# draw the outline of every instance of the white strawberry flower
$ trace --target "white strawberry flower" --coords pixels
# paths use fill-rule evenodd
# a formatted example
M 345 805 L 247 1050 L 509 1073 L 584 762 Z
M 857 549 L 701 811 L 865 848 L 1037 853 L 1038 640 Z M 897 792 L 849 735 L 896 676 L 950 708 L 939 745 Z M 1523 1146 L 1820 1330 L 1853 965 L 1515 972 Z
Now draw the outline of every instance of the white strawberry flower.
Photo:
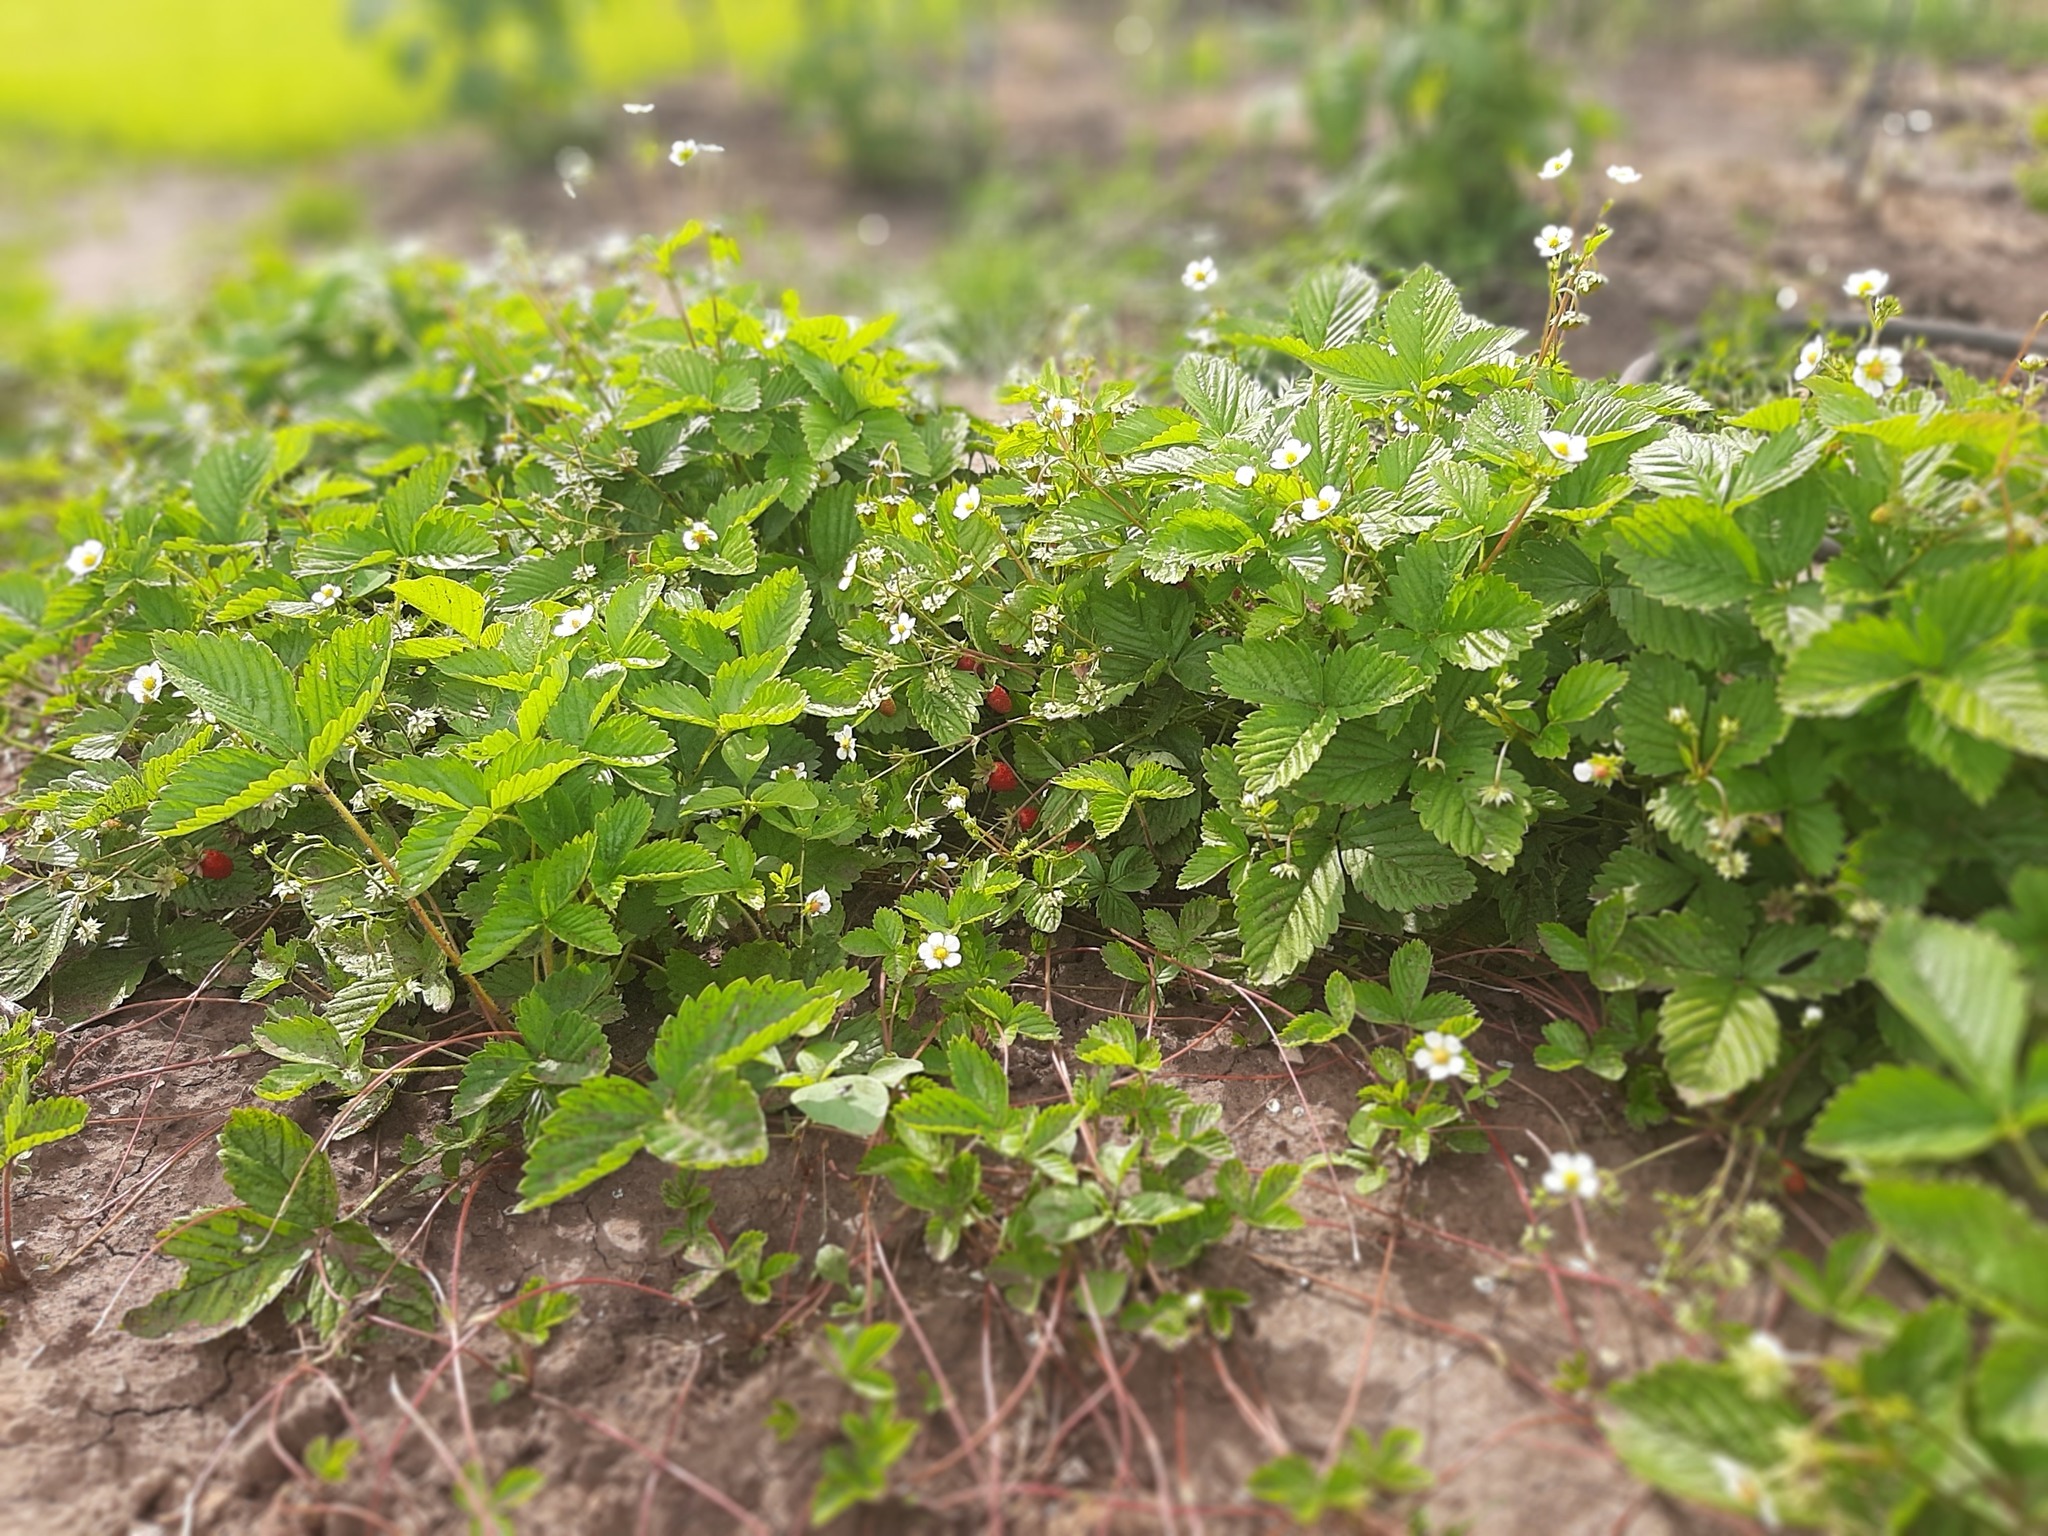
M 836 747 L 836 754 L 839 761 L 851 762 L 857 760 L 857 747 L 854 730 L 850 725 L 843 725 L 831 734 Z
M 1608 165 L 1606 173 L 1609 179 L 1618 185 L 1634 185 L 1642 180 L 1641 174 L 1635 167 L 1625 164 Z
M 1597 1197 L 1600 1187 L 1601 1177 L 1594 1161 L 1589 1154 L 1578 1152 L 1557 1152 L 1550 1155 L 1549 1167 L 1542 1179 L 1542 1187 L 1552 1195 L 1562 1198 L 1591 1199 Z
M 1562 176 L 1572 165 L 1575 154 L 1571 148 L 1565 148 L 1545 161 L 1538 173 L 1540 178 L 1546 180 L 1555 180 Z
M 918 955 L 925 968 L 932 971 L 958 967 L 962 962 L 962 950 L 958 935 L 947 932 L 934 932 L 922 941 L 918 948 Z
M 1534 245 L 1539 255 L 1547 260 L 1561 257 L 1570 251 L 1575 237 L 1573 229 L 1569 225 L 1551 224 L 1545 226 L 1534 239 Z
M 724 153 L 723 146 L 700 142 L 693 139 L 681 139 L 673 142 L 668 157 L 671 164 L 680 167 L 687 166 L 702 155 Z
M 1302 464 L 1312 453 L 1312 445 L 1291 436 L 1272 452 L 1269 462 L 1273 470 L 1280 471 L 1292 470 Z
M 83 577 L 96 571 L 103 565 L 106 553 L 104 544 L 100 540 L 88 538 L 72 548 L 65 561 L 66 570 L 75 577 Z
M 138 704 L 146 705 L 154 702 L 161 696 L 166 680 L 161 668 L 156 662 L 148 662 L 137 668 L 127 684 L 127 691 Z
M 687 552 L 696 553 L 718 540 L 718 534 L 707 522 L 696 520 L 683 530 L 680 536 L 680 541 Z
M 978 486 L 968 486 L 960 491 L 955 497 L 952 512 L 956 520 L 965 520 L 978 511 L 981 503 L 981 494 Z
M 553 628 L 553 635 L 559 638 L 572 637 L 582 632 L 594 620 L 594 605 L 583 605 L 565 611 L 559 615 Z
M 313 605 L 320 608 L 330 608 L 336 606 L 344 595 L 343 590 L 339 585 L 330 582 L 322 585 L 313 593 L 310 600 Z
M 1235 471 L 1233 476 L 1235 483 L 1241 487 L 1249 488 L 1255 483 L 1258 472 L 1256 466 L 1251 464 L 1246 464 L 1238 467 Z
M 802 911 L 806 917 L 818 917 L 829 913 L 832 909 L 832 898 L 827 890 L 820 888 L 809 893 L 804 899 Z
M 1427 1031 L 1414 1049 L 1412 1059 L 1415 1067 L 1434 1082 L 1462 1076 L 1466 1063 L 1463 1040 L 1456 1035 L 1438 1031 Z
M 905 612 L 898 612 L 890 620 L 888 626 L 890 644 L 902 644 L 910 639 L 916 629 L 916 622 L 913 616 Z
M 1063 429 L 1072 427 L 1077 419 L 1080 407 L 1076 400 L 1063 396 L 1052 396 L 1047 398 L 1041 409 L 1041 420 L 1047 424 Z
M 1299 512 L 1303 521 L 1312 522 L 1320 520 L 1336 508 L 1341 500 L 1341 493 L 1333 486 L 1325 484 L 1316 495 L 1304 499 L 1300 505 Z
M 1825 336 L 1816 335 L 1802 345 L 1793 374 L 1794 381 L 1801 381 L 1809 377 L 1825 364 L 1828 354 Z
M 622 105 L 625 112 L 632 115 L 644 115 L 652 113 L 654 109 L 654 103 L 641 103 L 627 102 Z
M 1196 293 L 1204 292 L 1219 280 L 1220 272 L 1214 259 L 1206 256 L 1189 262 L 1184 269 L 1182 279 L 1184 286 Z
M 1889 273 L 1875 268 L 1857 271 L 1848 275 L 1844 282 L 1843 292 L 1852 298 L 1873 299 L 1884 293 L 1889 284 Z
M 965 810 L 967 803 L 967 798 L 964 792 L 956 789 L 945 796 L 944 807 L 948 812 L 957 813 Z
M 1857 386 L 1874 399 L 1882 398 L 1887 392 L 1901 384 L 1904 377 L 1902 353 L 1896 347 L 1870 347 L 1858 351 L 1851 376 Z
M 1584 463 L 1588 456 L 1588 445 L 1585 436 L 1558 430 L 1545 430 L 1539 433 L 1539 440 L 1554 458 L 1564 464 L 1573 465 Z

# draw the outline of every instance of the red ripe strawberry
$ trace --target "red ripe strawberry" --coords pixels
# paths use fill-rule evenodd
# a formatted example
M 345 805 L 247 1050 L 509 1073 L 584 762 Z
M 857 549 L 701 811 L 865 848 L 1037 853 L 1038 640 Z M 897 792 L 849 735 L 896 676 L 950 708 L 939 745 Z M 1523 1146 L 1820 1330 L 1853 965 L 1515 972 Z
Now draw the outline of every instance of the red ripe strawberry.
M 956 661 L 956 670 L 972 673 L 978 673 L 983 665 L 980 657 L 970 652 L 960 654 Z
M 1020 780 L 1014 769 L 1005 762 L 997 761 L 990 770 L 987 783 L 990 789 L 998 793 L 1008 793 L 1020 787 Z
M 198 872 L 204 878 L 211 881 L 225 880 L 233 874 L 235 867 L 234 861 L 230 855 L 220 849 L 208 849 L 202 853 L 198 862 Z
M 1012 697 L 1006 688 L 999 683 L 990 687 L 985 696 L 985 701 L 989 709 L 998 714 L 1007 716 L 1014 708 Z
M 1020 829 L 1027 832 L 1031 830 L 1040 818 L 1040 812 L 1038 806 L 1027 804 L 1019 808 L 1017 819 Z
M 1086 839 L 1077 837 L 1067 840 L 1063 846 L 1065 852 L 1074 853 L 1084 850 L 1088 845 Z
M 892 717 L 896 715 L 898 706 L 892 696 L 885 696 L 879 706 L 879 712 L 886 717 Z
M 1796 1197 L 1805 1193 L 1808 1187 L 1808 1181 L 1802 1170 L 1796 1166 L 1788 1164 L 1783 1167 L 1781 1178 L 1781 1186 L 1785 1194 Z

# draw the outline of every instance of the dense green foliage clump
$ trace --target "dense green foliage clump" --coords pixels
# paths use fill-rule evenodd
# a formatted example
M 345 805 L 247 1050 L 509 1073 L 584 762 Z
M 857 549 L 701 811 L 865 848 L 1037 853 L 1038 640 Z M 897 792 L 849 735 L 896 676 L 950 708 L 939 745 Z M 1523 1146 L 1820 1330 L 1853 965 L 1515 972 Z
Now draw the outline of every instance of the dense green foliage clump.
M 630 268 L 547 289 L 421 264 L 279 272 L 221 295 L 196 328 L 126 379 L 95 425 L 102 473 L 59 513 L 64 566 L 0 576 L 5 665 L 38 693 L 42 750 L 14 798 L 0 993 L 74 1020 L 129 995 L 155 967 L 266 999 L 264 1098 L 335 1100 L 332 1136 L 363 1130 L 405 1082 L 453 1083 L 444 1123 L 409 1149 L 414 1177 L 440 1181 L 518 1138 L 527 1207 L 564 1198 L 644 1151 L 687 1172 L 761 1160 L 772 1114 L 854 1135 L 941 1260 L 969 1248 L 1020 1308 L 1079 1283 L 1096 1313 L 1164 1342 L 1230 1328 L 1234 1295 L 1171 1280 L 1234 1228 L 1291 1226 L 1303 1167 L 1247 1170 L 1210 1107 L 1156 1077 L 1161 1051 L 1132 1019 L 1106 1019 L 1077 1042 L 1067 1103 L 1015 1106 L 1001 1059 L 1019 1038 L 1059 1045 L 1055 1021 L 1013 989 L 1047 934 L 1080 924 L 1133 984 L 1236 988 L 1282 1044 L 1343 1046 L 1359 1019 L 1384 1033 L 1340 1165 L 1370 1187 L 1392 1162 L 1462 1145 L 1497 1079 L 1464 1054 L 1471 1005 L 1430 987 L 1429 940 L 1517 946 L 1591 979 L 1605 1015 L 1552 1024 L 1542 1065 L 1623 1078 L 1642 1121 L 1682 1106 L 1753 1132 L 1813 1125 L 1809 1146 L 1865 1175 L 1877 1234 L 1953 1295 L 1907 1317 L 1867 1297 L 1875 1243 L 1808 1275 L 1800 1299 L 1871 1337 L 1862 1360 L 1796 1376 L 1741 1356 L 1657 1370 L 1615 1394 L 1615 1437 L 1645 1475 L 1700 1500 L 1804 1522 L 1834 1509 L 2020 1531 L 2046 1499 L 2048 1319 L 2037 1129 L 2048 1122 L 2048 1050 L 2026 1051 L 2048 947 L 2048 558 L 2035 544 L 2047 458 L 2034 374 L 1903 385 L 1874 352 L 1730 420 L 1683 386 L 1581 380 L 1557 362 L 1602 239 L 1557 254 L 1542 337 L 1479 322 L 1427 267 L 1385 293 L 1360 269 L 1313 273 L 1281 314 L 1235 317 L 1174 369 L 1175 399 L 1048 370 L 997 424 L 939 405 L 887 326 L 762 305 L 688 229 Z M 189 1278 L 130 1325 L 241 1322 L 287 1291 L 328 1332 L 363 1305 L 418 1306 L 411 1272 L 338 1203 L 320 1148 L 275 1116 L 245 1110 L 222 1141 L 241 1206 L 172 1238 Z M 889 1392 L 844 1453 L 827 1507 L 878 1494 L 904 1445 Z M 645 1064 L 614 1060 L 612 1028 L 650 994 L 668 1015 Z M 766 1295 L 759 1242 L 690 1250 Z

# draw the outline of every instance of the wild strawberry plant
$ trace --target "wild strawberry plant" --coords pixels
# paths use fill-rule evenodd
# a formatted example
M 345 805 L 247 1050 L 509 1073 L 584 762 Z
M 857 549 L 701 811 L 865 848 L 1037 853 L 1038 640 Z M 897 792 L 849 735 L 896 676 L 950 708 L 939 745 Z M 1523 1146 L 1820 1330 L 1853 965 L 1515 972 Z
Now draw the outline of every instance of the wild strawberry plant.
M 1174 368 L 1172 398 L 1049 367 L 995 424 L 935 405 L 886 326 L 759 308 L 719 243 L 691 274 L 692 230 L 653 253 L 666 309 L 634 282 L 458 291 L 433 269 L 312 281 L 313 313 L 260 286 L 235 300 L 245 346 L 225 373 L 156 378 L 161 411 L 247 402 L 194 441 L 136 420 L 113 438 L 125 472 L 63 514 L 64 568 L 6 577 L 8 665 L 46 691 L 47 745 L 16 798 L 5 993 L 76 1013 L 128 995 L 152 965 L 266 998 L 264 1097 L 335 1100 L 330 1136 L 367 1127 L 399 1085 L 463 1059 L 444 1123 L 408 1148 L 415 1177 L 444 1181 L 516 1139 L 526 1207 L 564 1198 L 646 1151 L 684 1176 L 762 1158 L 773 1122 L 852 1135 L 941 1262 L 968 1251 L 1027 1309 L 1058 1281 L 1088 1310 L 1166 1344 L 1232 1327 L 1233 1297 L 1171 1279 L 1232 1233 L 1291 1225 L 1304 1167 L 1247 1169 L 1210 1106 L 1161 1076 L 1162 1047 L 1135 1018 L 1107 1017 L 1073 1042 L 1019 984 L 1063 925 L 1086 929 L 1144 1008 L 1170 987 L 1229 990 L 1278 1046 L 1344 1048 L 1362 1019 L 1375 1033 L 1350 1144 L 1317 1157 L 1362 1179 L 1462 1144 L 1500 1076 L 1473 1055 L 1474 1008 L 1431 985 L 1431 943 L 1519 948 L 1605 994 L 1605 1018 L 1555 1022 L 1539 1064 L 1626 1079 L 1637 1116 L 1743 1114 L 1809 1141 L 1862 1175 L 1883 1238 L 1954 1293 L 1949 1313 L 1881 1317 L 1850 1258 L 1801 1293 L 1897 1342 L 1943 1329 L 1952 1468 L 1903 1459 L 1888 1513 L 1939 1503 L 2019 1530 L 2038 1510 L 2040 1316 L 2006 1257 L 2039 1245 L 2042 1048 L 2028 1051 L 2047 852 L 2041 390 L 2034 373 L 1909 383 L 1881 340 L 1894 307 L 1874 289 L 1860 350 L 1807 349 L 1798 388 L 1730 418 L 1684 386 L 1580 379 L 1557 355 L 1597 280 L 1602 231 L 1549 239 L 1550 313 L 1537 341 L 1474 318 L 1427 267 L 1387 291 L 1350 267 L 1310 274 L 1283 313 L 1243 315 Z M 1802 1457 L 1893 1455 L 1856 1437 L 1878 1398 L 1815 1372 L 1760 1393 L 1733 1362 L 1647 1377 L 1615 1395 L 1619 1443 L 1653 1480 L 1750 1513 L 1837 1494 L 1782 1457 L 1781 1422 L 1809 1425 Z M 235 1321 L 286 1261 L 350 1230 L 335 1203 L 290 1212 L 244 1195 L 187 1285 L 236 1297 L 192 1316 Z M 906 1442 L 885 1404 L 850 1441 L 826 1504 L 869 1495 Z M 699 1269 L 772 1285 L 762 1245 L 704 1246 L 691 1183 L 676 1184 Z M 1379 1480 L 1364 1446 L 1341 1489 L 1275 1473 L 1281 1503 L 1348 1504 Z M 1018 1103 L 1006 1068 L 1021 1050 L 1050 1052 L 1068 1086 L 1053 1102 Z M 613 1027 L 650 994 L 668 1015 L 645 1062 L 614 1060 Z M 1564 1150 L 1551 1168 L 1559 1199 L 1592 1194 L 1598 1171 Z M 318 1183 L 319 1152 L 293 1145 L 262 1161 Z M 288 1219 L 294 1240 L 253 1254 L 236 1233 Z

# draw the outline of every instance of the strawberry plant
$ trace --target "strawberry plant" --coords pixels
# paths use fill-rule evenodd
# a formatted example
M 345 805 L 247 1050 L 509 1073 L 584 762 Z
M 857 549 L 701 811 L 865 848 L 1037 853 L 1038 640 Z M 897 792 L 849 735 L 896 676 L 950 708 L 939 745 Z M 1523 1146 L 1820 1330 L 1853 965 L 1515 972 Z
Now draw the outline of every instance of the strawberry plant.
M 1582 978 L 1602 1003 L 1551 1025 L 1538 1063 L 1624 1082 L 1632 1115 L 1760 1126 L 1848 1167 L 1885 1242 L 1948 1293 L 1904 1321 L 1875 1314 L 1850 1261 L 1800 1294 L 1888 1338 L 1814 1443 L 1896 1460 L 1900 1483 L 1860 1494 L 1888 1520 L 1934 1505 L 2017 1530 L 2039 1514 L 2039 1310 L 2023 1281 L 2042 1188 L 2036 993 L 2048 930 L 2048 561 L 2038 540 L 2048 468 L 2038 368 L 1987 381 L 1890 353 L 1882 274 L 1862 273 L 1868 327 L 1802 348 L 1797 386 L 1730 416 L 1684 385 L 1582 379 L 1558 355 L 1599 286 L 1604 227 L 1541 239 L 1550 305 L 1536 338 L 1481 320 L 1426 266 L 1384 290 L 1360 268 L 1308 273 L 1282 309 L 1224 316 L 1162 394 L 1051 365 L 986 422 L 934 404 L 888 326 L 765 306 L 734 274 L 731 242 L 692 228 L 580 288 L 463 286 L 441 267 L 262 278 L 226 296 L 200 335 L 240 337 L 221 369 L 168 366 L 138 391 L 202 430 L 107 414 L 108 479 L 58 513 L 64 563 L 0 578 L 0 663 L 37 688 L 47 740 L 11 802 L 0 994 L 76 1020 L 164 971 L 263 1000 L 264 1098 L 330 1100 L 333 1137 L 372 1125 L 404 1082 L 445 1081 L 454 1097 L 406 1150 L 408 1176 L 432 1187 L 516 1147 L 526 1210 L 584 1191 L 644 1151 L 677 1169 L 678 1245 L 758 1299 L 786 1267 L 755 1238 L 715 1239 L 697 1174 L 761 1160 L 778 1131 L 850 1137 L 941 1264 L 965 1255 L 1029 1310 L 1059 1281 L 1087 1316 L 1166 1346 L 1233 1327 L 1230 1297 L 1176 1279 L 1218 1244 L 1290 1225 L 1305 1172 L 1341 1166 L 1364 1186 L 1481 1138 L 1471 1116 L 1502 1083 L 1469 1000 L 1432 987 L 1432 951 L 1503 950 Z M 131 1317 L 145 1331 L 240 1322 L 281 1294 L 330 1332 L 371 1297 L 403 1305 L 405 1268 L 344 1214 L 323 1154 L 275 1115 L 241 1110 L 221 1147 L 240 1205 L 166 1237 L 188 1282 Z M 1136 1017 L 1171 989 L 1227 992 L 1261 1022 L 1255 1043 L 1347 1053 L 1365 1078 L 1346 1145 L 1255 1172 Z M 1733 1365 L 1693 1360 L 1616 1392 L 1616 1439 L 1653 1481 L 1728 1507 L 1817 1509 L 1813 1468 L 1766 1459 L 1815 1399 L 1755 1393 Z M 1017 986 L 1063 928 L 1079 931 L 1136 1001 L 1070 1032 Z M 1948 1464 L 1882 1442 L 1884 1393 L 1938 1345 Z M 827 1507 L 877 1496 L 909 1424 L 880 1403 L 841 1446 Z M 1386 1444 L 1345 1473 L 1273 1474 L 1281 1503 L 1349 1508 Z M 1543 1185 L 1578 1216 L 1603 1183 L 1584 1153 L 1556 1151 Z M 1056 1066 L 1061 1092 L 1013 1093 L 1017 1054 Z M 660 1023 L 644 1060 L 616 1049 L 631 1018 Z
M 73 1136 L 85 1127 L 89 1111 L 86 1102 L 73 1096 L 36 1097 L 33 1088 L 54 1039 L 30 1020 L 20 1020 L 0 1034 L 0 1290 L 26 1287 L 30 1283 L 15 1254 L 13 1197 L 15 1173 L 19 1160 L 36 1148 Z

